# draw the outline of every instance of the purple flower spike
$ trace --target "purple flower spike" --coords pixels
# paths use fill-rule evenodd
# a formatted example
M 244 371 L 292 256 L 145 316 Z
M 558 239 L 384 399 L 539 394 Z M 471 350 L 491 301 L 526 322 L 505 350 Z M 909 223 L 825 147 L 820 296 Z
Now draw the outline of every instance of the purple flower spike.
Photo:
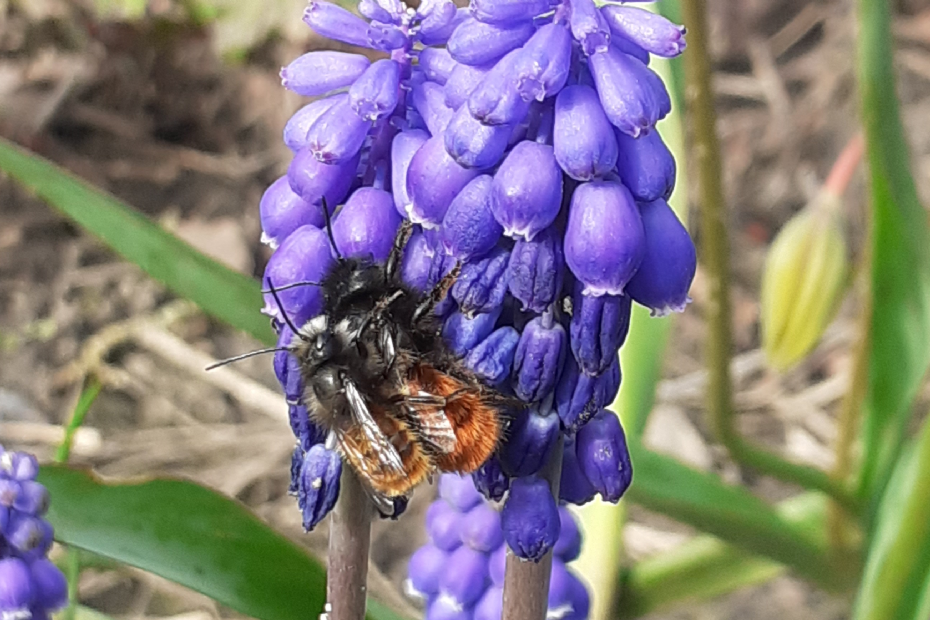
M 572 612 L 565 616 L 562 620 L 585 620 L 588 618 L 590 609 L 590 595 L 584 583 L 571 571 L 568 572 L 569 582 L 569 596 Z
M 476 605 L 474 611 L 474 620 L 501 620 L 503 612 L 503 586 L 496 586 L 487 589 L 483 596 Z
M 449 123 L 455 111 L 446 105 L 443 87 L 436 83 L 430 82 L 425 82 L 413 90 L 413 104 L 431 134 L 436 135 L 442 134 Z
M 503 536 L 500 523 L 500 513 L 487 504 L 482 502 L 466 514 L 464 518 L 464 528 L 462 534 L 463 543 L 474 550 L 488 554 L 503 544 Z
M 12 511 L 5 533 L 6 541 L 18 556 L 28 561 L 32 561 L 46 555 L 52 543 L 53 532 L 51 526 L 43 519 Z
M 292 233 L 268 261 L 263 280 L 267 287 L 268 280 L 277 289 L 294 283 L 307 281 L 320 282 L 326 274 L 333 260 L 330 243 L 326 233 L 312 226 L 303 226 Z M 323 298 L 319 287 L 309 285 L 290 288 L 277 293 L 283 308 L 279 308 L 273 296 L 269 293 L 264 294 L 265 304 L 262 312 L 284 323 L 283 311 L 298 328 L 322 310 Z
M 628 284 L 627 292 L 635 301 L 651 309 L 653 316 L 663 316 L 673 311 L 682 312 L 689 301 L 688 293 L 696 270 L 696 250 L 689 234 L 667 203 L 663 199 L 640 205 L 646 238 L 645 256 L 638 270 Z
M 596 296 L 606 294 L 620 295 L 642 260 L 646 248 L 642 218 L 630 192 L 621 183 L 606 181 L 592 181 L 578 186 L 573 193 L 564 243 L 565 260 L 573 273 L 585 286 L 584 294 Z
M 467 512 L 481 503 L 481 496 L 476 490 L 469 476 L 460 476 L 456 474 L 444 474 L 440 476 L 438 487 L 439 496 L 446 501 L 459 512 Z
M 275 352 L 274 363 L 274 369 L 277 377 L 283 388 L 286 400 L 290 403 L 299 403 L 302 399 L 304 386 L 299 363 L 296 357 L 284 350 Z M 279 349 L 289 347 L 294 339 L 294 332 L 285 324 L 279 334 L 277 345 Z
M 470 181 L 478 175 L 479 171 L 462 167 L 448 154 L 443 143 L 443 136 L 434 136 L 425 142 L 412 159 L 407 173 L 406 188 L 412 203 L 408 212 L 411 221 L 432 228 L 439 227 L 452 200 Z
M 522 302 L 522 310 L 542 313 L 555 301 L 562 287 L 564 261 L 561 236 L 556 229 L 550 226 L 541 232 L 531 241 L 517 240 L 511 253 L 508 267 L 510 291 L 514 297 Z
M 502 545 L 490 555 L 489 564 L 489 576 L 494 587 L 502 588 L 504 584 L 506 568 L 506 553 L 507 549 L 506 545 Z
M 429 288 L 429 279 L 432 260 L 427 239 L 422 231 L 415 230 L 408 244 L 404 254 L 401 270 L 403 281 L 415 289 L 425 293 Z
M 406 217 L 408 207 L 411 203 L 407 190 L 406 183 L 407 172 L 411 161 L 417 150 L 425 143 L 429 136 L 424 130 L 410 130 L 397 133 L 392 142 L 391 155 L 391 185 L 396 209 L 402 217 Z
M 431 504 L 427 511 L 425 523 L 426 530 L 433 544 L 443 551 L 450 552 L 458 548 L 461 544 L 461 513 L 444 500 Z
M 432 12 L 429 17 L 421 22 L 417 35 L 420 42 L 426 46 L 432 46 L 445 45 L 457 26 L 470 16 L 466 8 L 455 9 L 454 3 L 443 0 L 442 4 L 446 6 L 452 4 L 451 20 L 443 21 L 450 13 L 445 9 L 440 12 Z
M 299 151 L 292 161 L 288 169 L 287 176 L 292 190 L 306 202 L 316 205 L 321 205 L 324 198 L 330 209 L 334 209 L 346 196 L 355 178 L 359 162 L 358 154 L 346 162 L 338 164 L 326 164 L 317 159 L 309 147 L 305 147 Z
M 459 305 L 461 312 L 467 316 L 488 312 L 502 305 L 508 289 L 508 272 L 509 254 L 504 248 L 496 248 L 488 256 L 464 265 L 458 278 L 451 291 L 451 296 Z
M 561 506 L 559 509 L 561 527 L 559 537 L 554 547 L 553 551 L 554 555 L 566 563 L 574 560 L 578 558 L 580 554 L 582 542 L 581 532 L 573 515 L 567 507 Z
M 551 394 L 561 373 L 567 347 L 567 336 L 564 328 L 549 315 L 533 318 L 524 328 L 515 355 L 513 377 L 514 391 L 518 397 L 527 402 L 538 402 Z
M 31 563 L 29 567 L 35 596 L 35 604 L 47 612 L 59 610 L 66 606 L 68 601 L 67 581 L 62 571 L 49 560 L 42 558 Z
M 617 130 L 616 135 L 619 148 L 617 163 L 617 173 L 624 184 L 638 201 L 647 202 L 659 199 L 668 199 L 674 189 L 676 173 L 676 164 L 673 156 L 656 130 L 634 139 Z
M 320 36 L 336 40 L 353 45 L 366 47 L 370 46 L 367 34 L 369 24 L 363 19 L 348 10 L 330 2 L 322 0 L 311 0 L 303 15 L 303 21 Z
M 292 115 L 286 124 L 283 133 L 284 142 L 289 149 L 295 153 L 307 145 L 307 132 L 312 125 L 321 115 L 335 104 L 346 99 L 347 95 L 340 94 L 322 98 L 304 106 Z
M 564 441 L 563 460 L 560 481 L 560 500 L 574 505 L 581 506 L 593 500 L 598 493 L 582 471 L 576 455 L 576 443 L 574 437 L 566 437 Z
M 3 616 L 16 617 L 17 612 L 25 614 L 21 617 L 29 618 L 29 607 L 33 602 L 35 595 L 34 588 L 28 566 L 24 561 L 18 558 L 8 557 L 0 561 L 0 612 Z
M 583 373 L 593 376 L 598 375 L 605 371 L 616 358 L 629 330 L 631 310 L 631 299 L 627 296 L 606 295 L 595 297 L 582 294 L 583 285 L 576 283 L 573 299 L 573 313 L 570 326 L 570 337 L 572 352 Z
M 463 607 L 469 607 L 476 603 L 484 591 L 489 580 L 488 569 L 488 559 L 485 554 L 466 546 L 462 546 L 452 553 L 449 557 L 448 567 L 455 567 L 455 570 L 447 570 L 440 578 L 440 594 L 453 600 Z
M 493 455 L 471 475 L 476 489 L 488 500 L 497 502 L 501 500 L 509 489 L 510 483 L 510 478 L 503 471 L 497 455 Z
M 528 114 L 531 103 L 519 93 L 514 75 L 514 69 L 520 57 L 520 50 L 515 50 L 504 57 L 489 72 L 486 77 L 471 93 L 467 102 L 468 108 L 474 118 L 486 125 L 514 125 L 522 122 Z
M 632 480 L 632 467 L 624 433 L 617 416 L 612 412 L 605 410 L 599 413 L 586 425 L 578 431 L 576 451 L 581 469 L 605 501 L 617 503 L 628 488 Z
M 562 173 L 554 156 L 553 147 L 529 141 L 523 141 L 516 145 L 501 165 L 494 177 L 491 207 L 497 221 L 503 226 L 505 235 L 530 241 L 541 231 L 553 223 L 560 209 L 562 197 Z
M 463 64 L 475 66 L 488 64 L 498 60 L 509 52 L 523 45 L 535 33 L 535 27 L 531 21 L 520 22 L 503 26 L 482 22 L 472 18 L 464 21 L 457 27 L 448 41 L 447 48 L 453 59 Z
M 457 12 L 457 8 L 452 0 L 424 0 L 417 9 L 416 16 L 419 22 L 421 32 L 432 32 L 446 28 L 456 20 Z
M 35 456 L 29 453 L 21 452 L 7 452 L 9 470 L 9 474 L 14 480 L 19 481 L 34 480 L 38 474 L 38 462 Z M 2 447 L 0 447 L 0 467 L 4 468 L 8 464 L 4 462 Z
M 673 23 L 661 15 L 636 7 L 608 6 L 600 9 L 612 31 L 626 38 L 647 51 L 662 57 L 673 57 L 682 53 L 686 47 L 685 34 L 685 28 Z
M 335 104 L 324 112 L 320 116 L 309 129 L 307 135 L 307 147 L 318 161 L 328 164 L 339 164 L 352 160 L 359 152 L 371 127 L 371 123 L 354 112 L 350 101 L 346 100 Z
M 392 195 L 386 191 L 369 187 L 361 187 L 354 192 L 337 216 L 332 228 L 335 243 L 342 256 L 373 257 L 377 263 L 386 260 L 392 248 L 395 235 L 401 219 L 395 209 Z
M 487 338 L 493 330 L 497 320 L 501 313 L 501 306 L 486 313 L 477 314 L 471 318 L 459 311 L 455 312 L 444 321 L 442 335 L 454 354 L 461 356 L 466 354 L 480 342 Z
M 570 74 L 572 53 L 572 39 L 569 30 L 562 23 L 551 23 L 542 26 L 524 46 L 515 67 L 516 87 L 524 99 L 540 101 L 557 93 L 563 88 Z
M 452 158 L 463 167 L 484 170 L 495 166 L 501 159 L 508 145 L 512 129 L 505 125 L 492 126 L 483 124 L 473 116 L 467 106 L 461 106 L 453 115 L 443 133 L 445 147 Z
M 297 405 L 291 404 L 289 407 L 289 422 L 293 432 L 298 441 L 299 446 L 303 451 L 307 451 L 313 446 L 324 442 L 326 435 L 326 431 L 322 428 L 311 422 L 307 408 L 303 405 Z
M 397 105 L 401 74 L 400 64 L 391 59 L 382 59 L 373 63 L 348 90 L 349 107 L 363 120 L 373 121 L 380 119 L 393 112 Z
M 566 432 L 573 433 L 583 426 L 595 415 L 614 400 L 619 389 L 621 378 L 619 358 L 615 358 L 606 371 L 597 377 L 592 377 L 580 372 L 572 356 L 568 356 L 556 392 L 556 408 Z
M 311 447 L 306 453 L 301 469 L 297 492 L 298 496 L 298 506 L 302 512 L 304 529 L 309 532 L 331 511 L 335 504 L 339 494 L 342 465 L 342 460 L 336 452 L 326 449 L 321 443 Z
M 474 67 L 458 63 L 452 70 L 444 86 L 445 100 L 446 105 L 455 110 L 461 107 L 475 89 L 485 78 L 492 67 Z
M 590 55 L 608 50 L 611 37 L 610 29 L 607 22 L 598 10 L 593 0 L 572 0 L 571 7 L 570 25 L 573 36 L 581 45 L 582 50 L 586 55 Z
M 20 490 L 13 504 L 12 508 L 17 511 L 34 516 L 43 516 L 49 507 L 49 494 L 45 487 L 41 484 L 33 480 L 28 480 L 20 482 Z
M 555 157 L 562 169 L 571 177 L 580 181 L 587 181 L 607 173 L 616 166 L 618 154 L 618 145 L 613 129 L 602 108 L 596 92 L 593 88 L 583 85 L 574 85 L 563 89 L 556 98 L 553 141 Z
M 549 615 L 564 620 L 582 620 L 587 619 L 590 605 L 589 596 L 585 587 L 577 577 L 560 562 L 554 562 L 553 567 L 548 598 Z
M 356 54 L 332 51 L 316 51 L 302 55 L 281 70 L 282 83 L 284 87 L 302 96 L 316 96 L 349 86 L 368 68 L 370 62 L 366 57 Z
M 506 326 L 496 330 L 469 353 L 464 360 L 467 367 L 477 374 L 491 385 L 499 385 L 510 376 L 516 346 L 519 340 L 519 333 L 512 327 Z
M 262 230 L 262 241 L 268 244 L 272 249 L 276 249 L 293 231 L 304 225 L 321 227 L 324 222 L 322 207 L 311 204 L 305 201 L 292 190 L 286 174 L 271 184 L 262 197 L 260 203 L 260 218 Z
M 553 558 L 547 600 L 548 611 L 559 617 L 570 611 L 568 607 L 568 595 L 570 586 L 568 576 L 568 571 L 564 563 L 557 558 Z
M 443 219 L 442 229 L 442 241 L 445 248 L 456 258 L 465 262 L 485 255 L 495 247 L 504 230 L 494 218 L 490 205 L 492 177 L 483 174 L 469 182 L 453 200 Z
M 657 121 L 663 118 L 670 112 L 671 102 L 664 84 L 657 75 L 640 61 L 614 48 L 589 56 L 589 65 L 596 84 L 601 103 L 611 123 L 625 133 L 635 138 L 654 127 Z
M 369 24 L 367 36 L 370 43 L 369 47 L 383 51 L 388 51 L 397 50 L 406 46 L 409 40 L 408 36 L 403 29 L 389 23 L 381 23 L 373 21 Z
M 448 570 L 448 554 L 435 546 L 427 544 L 416 551 L 411 557 L 408 564 L 408 578 L 405 585 L 408 594 L 413 594 L 419 598 L 428 598 L 438 594 L 440 577 Z
M 559 438 L 560 429 L 558 416 L 551 412 L 541 413 L 534 408 L 519 414 L 510 428 L 507 440 L 501 447 L 499 457 L 503 470 L 512 477 L 519 478 L 536 474 L 546 463 L 552 450 Z
M 472 610 L 463 606 L 451 597 L 439 595 L 432 600 L 427 609 L 425 615 L 425 620 L 473 620 Z
M 395 21 L 399 16 L 399 14 L 395 14 L 386 8 L 382 6 L 375 0 L 360 0 L 357 6 L 359 13 L 368 19 L 388 23 Z
M 549 10 L 551 5 L 550 0 L 472 0 L 468 6 L 474 18 L 487 23 L 498 24 L 507 24 L 531 19 Z
M 418 57 L 418 66 L 424 73 L 428 80 L 443 85 L 445 84 L 456 65 L 455 61 L 446 48 L 427 47 L 420 51 Z
M 8 507 L 12 507 L 16 500 L 20 492 L 20 486 L 16 481 L 3 478 L 0 478 L 0 506 Z
M 558 538 L 560 526 L 558 510 L 547 482 L 534 478 L 520 478 L 512 482 L 509 496 L 502 511 L 502 527 L 507 544 L 516 556 L 523 559 L 539 562 L 546 553 L 551 550 Z
M 649 66 L 651 58 L 648 52 L 625 37 L 614 33 L 610 40 L 611 45 L 621 52 L 629 55 L 639 60 L 645 65 Z

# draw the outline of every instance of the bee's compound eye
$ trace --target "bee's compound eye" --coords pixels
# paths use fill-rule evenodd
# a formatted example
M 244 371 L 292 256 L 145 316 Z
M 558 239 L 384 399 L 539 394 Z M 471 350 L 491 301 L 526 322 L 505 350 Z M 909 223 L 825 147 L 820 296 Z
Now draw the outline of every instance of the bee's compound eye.
M 323 368 L 313 377 L 312 382 L 313 388 L 318 398 L 325 400 L 332 398 L 337 394 L 341 392 L 343 388 L 342 380 L 338 372 L 329 368 Z

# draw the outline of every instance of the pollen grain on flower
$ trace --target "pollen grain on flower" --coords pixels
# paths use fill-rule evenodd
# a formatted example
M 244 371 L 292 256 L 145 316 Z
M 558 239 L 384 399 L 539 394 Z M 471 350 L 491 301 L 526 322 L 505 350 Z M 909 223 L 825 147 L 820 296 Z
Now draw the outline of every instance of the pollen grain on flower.
M 323 205 L 334 210 L 333 234 L 345 255 L 385 258 L 402 218 L 415 225 L 400 270 L 410 287 L 427 292 L 459 262 L 461 270 L 446 299 L 436 308 L 449 349 L 487 383 L 527 404 L 511 421 L 498 451 L 453 493 L 451 477 L 440 478 L 440 498 L 426 517 L 431 542 L 411 559 L 409 588 L 427 597 L 426 618 L 499 619 L 502 581 L 495 577 L 505 543 L 518 555 L 534 559 L 556 548 L 549 603 L 553 618 L 586 618 L 588 594 L 563 563 L 577 555 L 577 542 L 560 544 L 559 509 L 539 475 L 558 443 L 562 444 L 560 503 L 583 504 L 598 496 L 615 503 L 629 485 L 632 472 L 622 428 L 606 407 L 617 394 L 621 378 L 617 352 L 627 336 L 632 301 L 658 314 L 683 309 L 696 265 L 692 239 L 666 203 L 675 183 L 675 162 L 654 125 L 670 112 L 671 100 L 663 82 L 649 65 L 650 55 L 672 57 L 685 50 L 684 29 L 641 7 L 601 5 L 593 0 L 474 0 L 464 9 L 447 0 L 424 0 L 415 11 L 397 0 L 360 0 L 357 16 L 323 0 L 314 0 L 303 19 L 319 34 L 388 55 L 372 63 L 366 55 L 326 51 L 307 52 L 282 70 L 284 86 L 303 96 L 321 97 L 295 112 L 283 136 L 295 156 L 286 175 L 273 184 L 261 201 L 262 238 L 276 249 L 265 273 L 277 288 L 299 281 L 319 281 L 334 261 L 323 226 Z M 300 373 L 282 350 L 274 364 L 291 406 L 291 423 L 298 440 L 292 464 L 292 485 L 309 529 L 332 509 L 338 490 L 340 460 L 311 421 L 301 399 Z M 299 326 L 321 312 L 321 291 L 305 285 L 280 292 L 281 307 L 265 299 L 285 346 L 292 337 L 280 309 Z M 452 553 L 465 569 L 458 578 L 444 574 Z M 500 513 L 480 496 L 503 504 Z

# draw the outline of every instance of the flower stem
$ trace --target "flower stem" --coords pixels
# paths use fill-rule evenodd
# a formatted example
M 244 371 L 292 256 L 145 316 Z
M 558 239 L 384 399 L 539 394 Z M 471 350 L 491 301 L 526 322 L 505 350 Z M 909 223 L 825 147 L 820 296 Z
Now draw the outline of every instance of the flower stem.
M 684 56 L 686 67 L 686 97 L 693 130 L 692 157 L 699 182 L 698 198 L 701 217 L 702 259 L 708 282 L 709 300 L 706 309 L 709 331 L 706 354 L 709 377 L 707 400 L 709 418 L 719 440 L 728 450 L 733 459 L 768 475 L 825 493 L 851 512 L 857 511 L 857 503 L 845 485 L 819 469 L 787 461 L 775 454 L 749 444 L 737 432 L 734 422 L 730 365 L 732 352 L 731 313 L 729 294 L 729 252 L 719 144 L 716 132 L 716 116 L 714 107 L 706 9 L 706 0 L 691 0 L 681 4 L 684 23 L 688 30 L 688 51 Z
M 552 562 L 552 554 L 551 550 L 537 563 L 517 558 L 508 547 L 506 558 L 506 566 L 503 595 L 503 603 L 502 620 L 545 620 L 547 612 L 547 602 Z M 554 497 L 558 498 L 562 459 L 562 442 L 558 441 L 546 466 L 540 475 L 549 481 L 551 491 Z
M 327 620 L 364 620 L 366 608 L 367 578 L 372 508 L 368 495 L 354 472 L 348 467 L 344 467 L 341 476 L 339 498 L 332 515 L 329 538 L 327 579 Z

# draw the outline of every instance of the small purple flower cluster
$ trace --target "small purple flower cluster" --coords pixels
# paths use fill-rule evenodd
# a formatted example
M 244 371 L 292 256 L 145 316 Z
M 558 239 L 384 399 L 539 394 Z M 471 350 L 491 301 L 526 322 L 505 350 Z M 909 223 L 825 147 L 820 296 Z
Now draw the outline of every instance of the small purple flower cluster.
M 439 497 L 428 509 L 425 525 L 431 542 L 415 551 L 408 564 L 407 595 L 425 602 L 427 620 L 501 620 L 502 612 L 506 549 L 504 538 L 508 517 L 506 511 L 500 512 L 477 491 L 471 479 L 445 473 L 439 480 Z M 561 524 L 555 545 L 550 581 L 547 618 L 551 620 L 586 620 L 589 609 L 589 594 L 581 581 L 566 565 L 577 558 L 581 550 L 582 537 L 576 522 L 566 507 L 558 509 L 556 517 Z
M 341 254 L 387 258 L 398 225 L 405 217 L 416 225 L 402 264 L 402 275 L 411 286 L 427 291 L 458 263 L 462 270 L 447 299 L 438 308 L 448 345 L 486 382 L 527 402 L 527 408 L 516 415 L 497 454 L 473 475 L 477 488 L 494 501 L 507 497 L 502 515 L 506 542 L 521 557 L 538 561 L 558 540 L 558 508 L 539 472 L 561 441 L 563 448 L 560 500 L 581 505 L 597 496 L 616 503 L 632 481 L 624 434 L 616 417 L 604 409 L 615 397 L 621 383 L 618 351 L 628 333 L 632 301 L 659 315 L 684 308 L 696 265 L 695 249 L 686 230 L 667 203 L 675 182 L 676 162 L 653 126 L 670 111 L 670 98 L 660 78 L 649 68 L 650 54 L 671 57 L 684 50 L 684 29 L 641 7 L 584 0 L 472 0 L 467 9 L 457 9 L 451 0 L 424 0 L 415 11 L 398 0 L 360 0 L 357 15 L 323 0 L 313 0 L 303 18 L 318 33 L 384 54 L 373 62 L 365 55 L 328 51 L 307 52 L 282 70 L 284 86 L 299 94 L 318 98 L 297 112 L 286 126 L 283 139 L 295 154 L 287 173 L 266 191 L 260 209 L 265 241 L 275 248 L 264 275 L 277 289 L 302 281 L 320 281 L 334 262 L 334 252 L 323 229 L 323 206 L 343 205 L 334 215 L 333 236 Z M 281 351 L 274 363 L 291 407 L 291 423 L 299 441 L 293 458 L 292 487 L 309 530 L 327 514 L 338 497 L 341 461 L 307 419 L 295 359 Z M 280 291 L 280 306 L 268 295 L 264 312 L 272 316 L 284 347 L 293 339 L 281 311 L 299 326 L 321 312 L 323 299 L 317 287 L 299 286 Z
M 49 497 L 46 488 L 35 480 L 38 470 L 38 464 L 34 456 L 25 453 L 5 451 L 0 445 L 0 616 L 5 620 L 38 620 L 50 618 L 52 612 L 63 608 L 67 603 L 67 582 L 62 572 L 46 557 L 52 543 L 53 529 L 42 517 L 48 508 Z

